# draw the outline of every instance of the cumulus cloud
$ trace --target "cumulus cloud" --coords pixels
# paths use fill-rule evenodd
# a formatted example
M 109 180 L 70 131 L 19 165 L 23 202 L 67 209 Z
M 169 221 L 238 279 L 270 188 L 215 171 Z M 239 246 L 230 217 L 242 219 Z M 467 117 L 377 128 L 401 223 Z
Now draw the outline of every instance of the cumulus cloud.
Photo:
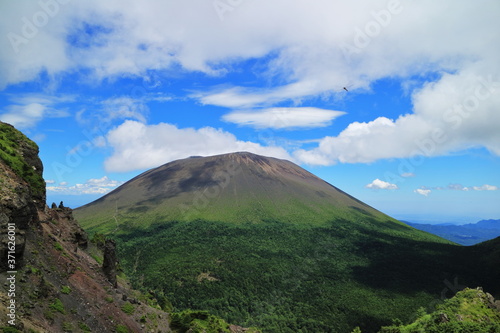
M 194 155 L 213 155 L 239 151 L 247 151 L 263 155 L 287 159 L 292 159 L 288 153 L 281 147 L 269 146 L 264 146 L 248 141 L 240 141 L 231 133 L 210 127 L 204 127 L 199 129 L 189 128 L 179 128 L 175 125 L 164 123 L 153 125 L 147 125 L 137 121 L 128 120 L 108 133 L 107 141 L 114 151 L 112 155 L 105 162 L 106 170 L 112 172 L 122 172 L 155 167 L 174 160 Z
M 496 111 L 500 105 L 500 82 L 494 81 L 492 76 L 482 77 L 470 73 L 454 75 L 444 75 L 439 82 L 427 85 L 413 95 L 414 113 L 403 115 L 394 120 L 381 116 L 370 122 L 353 122 L 337 136 L 329 136 L 322 139 L 316 148 L 309 150 L 298 150 L 295 154 L 297 159 L 309 164 L 329 165 L 337 163 L 365 163 L 387 158 L 406 158 L 418 155 L 427 156 L 436 156 L 473 147 L 483 146 L 496 155 L 500 155 L 500 133 L 497 129 L 500 124 L 500 113 Z
M 427 197 L 431 192 L 431 190 L 427 189 L 423 189 L 422 188 L 414 190 L 415 193 L 422 195 Z
M 66 186 L 69 185 L 65 182 L 60 183 L 58 186 L 47 186 L 46 188 L 48 192 L 50 192 L 68 195 L 95 194 L 105 194 L 109 192 L 115 188 L 123 184 L 123 182 L 109 179 L 106 175 L 104 177 L 97 179 L 90 179 L 82 184 L 76 184 L 73 186 Z M 49 184 L 54 184 L 55 182 L 53 181 Z
M 368 184 L 365 186 L 366 188 L 375 189 L 384 189 L 391 190 L 398 189 L 398 185 L 394 184 L 380 180 L 381 179 L 375 179 L 372 183 Z
M 224 121 L 234 123 L 245 126 L 250 126 L 256 128 L 271 128 L 275 129 L 306 128 L 324 127 L 330 125 L 335 118 L 345 114 L 345 112 L 339 111 L 329 110 L 312 107 L 276 107 L 253 111 L 234 111 L 223 116 L 222 118 Z

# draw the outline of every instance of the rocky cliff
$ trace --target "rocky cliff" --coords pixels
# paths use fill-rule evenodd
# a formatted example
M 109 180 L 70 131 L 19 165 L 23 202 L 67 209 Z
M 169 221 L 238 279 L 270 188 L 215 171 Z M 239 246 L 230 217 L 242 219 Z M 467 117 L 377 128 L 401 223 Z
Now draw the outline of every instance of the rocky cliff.
M 39 222 L 38 212 L 45 212 L 45 183 L 42 176 L 43 167 L 38 155 L 38 146 L 10 125 L 0 122 L 0 238 L 1 244 L 0 253 L 1 259 L 8 258 L 9 246 L 15 244 L 15 251 L 10 251 L 12 260 L 9 269 L 7 260 L 2 260 L 0 270 L 13 270 L 22 263 L 25 245 L 26 233 L 29 227 Z

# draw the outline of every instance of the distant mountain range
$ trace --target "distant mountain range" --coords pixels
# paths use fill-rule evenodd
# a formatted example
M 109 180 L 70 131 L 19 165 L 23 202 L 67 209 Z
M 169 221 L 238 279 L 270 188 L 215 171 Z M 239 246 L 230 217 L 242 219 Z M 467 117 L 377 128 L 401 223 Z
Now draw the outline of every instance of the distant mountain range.
M 420 230 L 428 232 L 462 245 L 474 245 L 500 236 L 500 219 L 497 220 L 491 219 L 489 220 L 482 220 L 476 223 L 460 225 L 455 225 L 450 223 L 440 224 L 425 224 L 402 221 L 408 225 Z

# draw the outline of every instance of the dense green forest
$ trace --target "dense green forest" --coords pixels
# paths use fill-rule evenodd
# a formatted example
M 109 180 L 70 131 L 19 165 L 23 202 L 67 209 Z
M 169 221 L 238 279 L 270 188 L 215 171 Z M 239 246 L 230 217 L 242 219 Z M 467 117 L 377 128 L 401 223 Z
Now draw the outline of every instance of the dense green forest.
M 436 242 L 434 238 L 400 225 L 368 220 L 358 222 L 355 229 L 348 220 L 336 220 L 322 227 L 311 227 L 268 221 L 258 224 L 251 223 L 239 225 L 198 220 L 191 222 L 163 222 L 144 228 L 123 226 L 113 237 L 118 241 L 122 268 L 130 277 L 135 287 L 154 290 L 166 307 L 172 305 L 175 312 L 188 309 L 207 310 L 229 322 L 261 328 L 266 332 L 347 332 L 359 325 L 364 332 L 376 332 L 381 326 L 390 324 L 392 319 L 398 318 L 405 322 L 413 318 L 419 307 L 434 305 L 441 300 L 443 289 L 448 289 L 446 297 L 451 297 L 455 291 L 446 287 L 458 276 L 460 284 L 466 286 L 481 281 L 488 286 L 496 282 L 483 279 L 484 269 L 467 248 L 444 242 Z

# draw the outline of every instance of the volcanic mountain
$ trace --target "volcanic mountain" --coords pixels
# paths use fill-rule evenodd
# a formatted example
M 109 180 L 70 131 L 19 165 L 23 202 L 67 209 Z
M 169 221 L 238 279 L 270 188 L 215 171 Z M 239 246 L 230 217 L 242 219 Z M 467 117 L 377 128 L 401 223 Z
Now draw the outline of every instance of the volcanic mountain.
M 245 152 L 206 157 L 192 157 L 172 162 L 143 173 L 102 198 L 76 210 L 77 215 L 90 229 L 106 225 L 113 229 L 120 225 L 145 225 L 160 220 L 189 221 L 195 219 L 236 223 L 260 223 L 267 220 L 279 220 L 283 222 L 306 224 L 319 224 L 338 218 L 370 216 L 379 220 L 403 225 L 342 191 L 291 162 Z
M 169 163 L 141 174 L 100 199 L 75 210 L 75 215 L 88 232 L 104 234 L 116 241 L 121 266 L 136 288 L 155 291 L 175 311 L 208 310 L 226 320 L 246 327 L 257 326 L 268 332 L 349 332 L 359 325 L 364 332 L 374 332 L 394 319 L 410 320 L 420 306 L 429 310 L 442 299 L 450 297 L 461 288 L 482 286 L 494 294 L 498 292 L 499 268 L 495 264 L 500 258 L 495 246 L 476 246 L 467 248 L 403 224 L 354 198 L 289 161 L 242 152 L 208 157 L 193 157 Z

